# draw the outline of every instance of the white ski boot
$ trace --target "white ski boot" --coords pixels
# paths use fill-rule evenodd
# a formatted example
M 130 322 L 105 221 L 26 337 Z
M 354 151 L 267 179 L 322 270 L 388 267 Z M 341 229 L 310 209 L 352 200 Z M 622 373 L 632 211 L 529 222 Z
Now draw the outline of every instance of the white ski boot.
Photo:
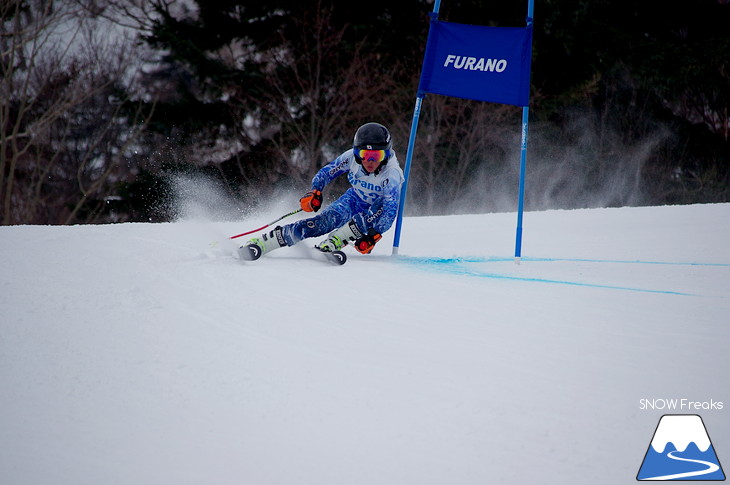
M 279 226 L 267 233 L 263 233 L 260 237 L 256 237 L 251 239 L 244 245 L 239 248 L 239 254 L 242 260 L 257 260 L 264 254 L 281 247 L 287 246 L 287 244 L 283 237 L 281 227 Z
M 351 241 L 355 241 L 363 236 L 363 235 L 352 220 L 346 224 L 330 233 L 327 238 L 320 242 L 316 247 L 323 251 L 328 252 L 339 251 Z
M 322 251 L 327 252 L 332 252 L 341 250 L 348 242 L 337 235 L 333 233 L 331 234 L 325 239 L 315 246 Z

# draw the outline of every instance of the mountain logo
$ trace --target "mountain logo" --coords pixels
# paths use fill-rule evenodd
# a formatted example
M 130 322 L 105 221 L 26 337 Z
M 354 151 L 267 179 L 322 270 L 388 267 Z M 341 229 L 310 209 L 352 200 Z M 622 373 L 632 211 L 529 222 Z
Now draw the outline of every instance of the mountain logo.
M 726 478 L 704 424 L 699 415 L 664 415 L 660 419 L 636 478 L 640 481 L 649 480 L 657 481 L 680 480 L 693 480 L 722 481 Z

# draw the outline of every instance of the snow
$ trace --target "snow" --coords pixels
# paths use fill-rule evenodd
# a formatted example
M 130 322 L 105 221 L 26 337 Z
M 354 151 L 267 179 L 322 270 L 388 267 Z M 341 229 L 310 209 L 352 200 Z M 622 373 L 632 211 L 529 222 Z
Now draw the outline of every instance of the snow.
M 730 204 L 546 211 L 525 213 L 523 259 L 518 266 L 512 257 L 516 218 L 514 213 L 405 218 L 399 257 L 391 257 L 392 230 L 369 257 L 348 249 L 349 262 L 341 268 L 310 259 L 300 247 L 279 250 L 254 263 L 232 258 L 235 242 L 225 237 L 265 224 L 284 212 L 254 215 L 234 222 L 183 220 L 174 223 L 60 227 L 22 226 L 0 228 L 0 482 L 10 485 L 217 484 L 605 484 L 632 483 L 662 414 L 701 414 L 721 462 L 730 461 L 730 396 L 726 380 L 730 364 Z M 720 409 L 644 409 L 642 399 L 686 399 L 693 402 L 722 402 Z

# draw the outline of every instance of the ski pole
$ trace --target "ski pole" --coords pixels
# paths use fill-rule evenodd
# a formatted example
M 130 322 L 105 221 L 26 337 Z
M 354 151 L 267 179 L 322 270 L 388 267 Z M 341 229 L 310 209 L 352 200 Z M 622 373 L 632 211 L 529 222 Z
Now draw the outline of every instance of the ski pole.
M 284 215 L 273 221 L 259 228 L 229 237 L 229 239 L 233 239 L 237 238 L 256 232 L 260 231 L 266 228 L 275 223 L 280 221 L 285 218 L 298 213 L 304 209 L 300 208 Z

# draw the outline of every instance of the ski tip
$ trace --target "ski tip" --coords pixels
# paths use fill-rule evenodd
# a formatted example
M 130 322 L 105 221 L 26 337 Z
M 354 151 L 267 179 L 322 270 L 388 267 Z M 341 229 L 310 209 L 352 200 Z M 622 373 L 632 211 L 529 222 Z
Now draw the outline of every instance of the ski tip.
M 261 248 L 253 243 L 248 245 L 242 246 L 239 249 L 239 255 L 241 259 L 251 261 L 256 260 L 260 258 L 262 254 Z
M 327 260 L 335 264 L 339 265 L 343 265 L 347 261 L 347 257 L 344 252 L 339 250 L 333 251 L 326 251 L 315 245 L 314 250 L 321 254 L 325 256 Z
M 335 251 L 331 253 L 334 260 L 338 265 L 343 265 L 347 261 L 347 257 L 345 253 L 341 251 Z

